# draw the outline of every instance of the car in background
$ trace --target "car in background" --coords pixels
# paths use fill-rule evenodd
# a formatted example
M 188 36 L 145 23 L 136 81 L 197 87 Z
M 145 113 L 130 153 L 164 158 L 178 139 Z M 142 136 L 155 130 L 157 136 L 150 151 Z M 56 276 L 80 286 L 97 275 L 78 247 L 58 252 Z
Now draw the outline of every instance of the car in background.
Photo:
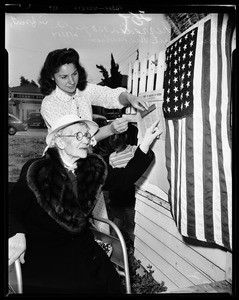
M 26 131 L 28 128 L 28 124 L 24 123 L 16 117 L 14 115 L 10 114 L 8 114 L 8 134 L 11 135 L 15 135 L 17 131 Z
M 46 128 L 46 125 L 44 120 L 41 114 L 36 112 L 32 112 L 31 114 L 30 112 L 27 122 L 29 127 L 39 127 Z

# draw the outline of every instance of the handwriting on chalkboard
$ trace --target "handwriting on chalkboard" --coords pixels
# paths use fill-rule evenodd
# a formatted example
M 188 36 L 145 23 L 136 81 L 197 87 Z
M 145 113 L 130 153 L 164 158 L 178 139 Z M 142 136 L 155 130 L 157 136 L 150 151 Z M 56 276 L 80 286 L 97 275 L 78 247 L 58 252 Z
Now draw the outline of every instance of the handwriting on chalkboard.
M 100 43 L 115 42 L 149 43 L 153 44 L 164 43 L 168 42 L 168 34 L 166 38 L 163 34 L 171 32 L 168 24 L 161 21 L 160 27 L 152 27 L 152 17 L 143 13 L 145 12 L 139 12 L 138 14 L 134 13 L 123 14 L 121 13 L 115 15 L 120 19 L 110 26 L 102 25 L 94 25 L 78 24 L 71 21 L 71 18 L 66 16 L 65 21 L 60 21 L 54 18 L 54 20 L 48 15 L 31 15 L 26 17 L 22 14 L 18 17 L 17 15 L 11 16 L 10 27 L 19 26 L 27 26 L 34 28 L 41 26 L 46 26 L 49 28 L 49 32 L 54 39 L 64 38 L 71 39 L 81 38 L 84 33 L 90 42 L 96 42 Z
M 168 42 L 168 37 L 163 39 L 163 34 L 170 32 L 170 30 L 167 24 L 161 21 L 160 27 L 152 27 L 149 23 L 152 19 L 143 15 L 142 13 L 138 14 L 129 13 L 131 14 L 120 14 L 116 15 L 120 18 L 120 23 L 118 27 L 111 27 L 102 25 L 98 26 L 94 25 L 89 25 L 73 26 L 66 22 L 57 22 L 56 26 L 52 32 L 52 36 L 55 38 L 80 38 L 81 34 L 84 33 L 88 35 L 89 41 L 94 42 L 102 43 L 113 42 L 122 42 L 149 43 L 149 37 L 150 39 L 150 43 L 155 44 Z
M 48 20 L 44 17 L 42 15 L 34 16 L 33 15 L 29 17 L 25 18 L 22 17 L 22 14 L 21 17 L 11 16 L 11 20 L 10 25 L 11 27 L 18 26 L 28 26 L 34 28 L 38 27 L 36 26 L 39 25 L 48 25 Z

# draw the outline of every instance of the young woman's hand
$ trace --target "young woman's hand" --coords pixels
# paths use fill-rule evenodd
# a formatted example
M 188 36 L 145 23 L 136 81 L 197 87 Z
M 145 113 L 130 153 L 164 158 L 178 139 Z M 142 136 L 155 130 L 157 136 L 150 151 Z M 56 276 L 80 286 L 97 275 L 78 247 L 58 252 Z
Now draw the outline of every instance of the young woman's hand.
M 132 106 L 138 110 L 143 111 L 146 109 L 146 111 L 149 107 L 149 103 L 143 99 L 134 95 L 130 94 L 128 94 L 128 100 Z
M 139 147 L 145 153 L 147 153 L 153 141 L 157 138 L 159 138 L 163 131 L 162 130 L 158 125 L 160 121 L 155 121 L 146 131 L 142 141 Z
M 114 120 L 111 124 L 111 129 L 112 133 L 117 134 L 119 134 L 127 130 L 128 128 L 128 122 L 130 122 L 126 119 L 122 117 L 120 118 L 118 118 Z
M 119 99 L 119 100 L 122 105 L 127 106 L 129 104 L 131 105 L 138 110 L 143 111 L 146 109 L 147 110 L 150 105 L 149 104 L 149 103 L 142 98 L 136 96 L 130 93 L 124 92 L 120 94 Z
M 25 262 L 24 257 L 26 249 L 26 241 L 25 234 L 21 233 L 18 233 L 8 239 L 8 246 L 9 251 L 8 264 L 9 266 L 13 263 L 20 257 L 20 262 L 23 264 Z

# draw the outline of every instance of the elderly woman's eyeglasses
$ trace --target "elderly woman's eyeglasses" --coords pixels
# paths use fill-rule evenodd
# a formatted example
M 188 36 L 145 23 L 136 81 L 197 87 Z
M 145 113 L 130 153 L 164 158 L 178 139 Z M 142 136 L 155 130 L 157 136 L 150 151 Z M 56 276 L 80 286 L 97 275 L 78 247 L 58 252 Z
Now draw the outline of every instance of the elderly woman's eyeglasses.
M 84 137 L 88 138 L 86 139 L 91 139 L 92 137 L 92 135 L 88 132 L 87 131 L 84 135 L 82 132 L 78 132 L 73 135 L 59 135 L 62 137 L 74 137 L 79 141 L 81 141 L 83 138 Z

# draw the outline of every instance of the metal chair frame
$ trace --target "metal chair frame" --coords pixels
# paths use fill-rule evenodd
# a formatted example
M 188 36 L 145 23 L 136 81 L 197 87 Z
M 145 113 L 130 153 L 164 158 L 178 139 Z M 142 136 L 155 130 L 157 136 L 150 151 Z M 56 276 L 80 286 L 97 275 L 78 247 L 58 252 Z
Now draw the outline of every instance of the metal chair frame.
M 120 230 L 117 225 L 110 220 L 97 216 L 98 217 L 94 216 L 92 218 L 93 222 L 93 226 L 95 220 L 101 222 L 103 222 L 109 225 L 116 233 L 117 237 L 115 237 L 109 234 L 107 234 L 98 230 L 95 226 L 91 228 L 92 231 L 95 237 L 103 242 L 110 243 L 112 246 L 113 250 L 110 258 L 111 262 L 115 264 L 118 267 L 122 268 L 125 271 L 121 271 L 117 268 L 116 268 L 119 274 L 120 275 L 125 277 L 126 287 L 126 292 L 127 294 L 131 294 L 131 289 L 130 278 L 129 267 L 127 249 L 124 238 Z
M 23 293 L 22 274 L 21 270 L 20 259 L 18 258 L 8 269 L 8 286 L 10 291 L 17 294 L 21 294 Z
M 128 257 L 127 250 L 124 238 L 119 228 L 111 221 L 102 217 L 98 217 L 94 216 L 92 219 L 92 225 L 91 230 L 95 238 L 99 239 L 103 242 L 110 243 L 113 249 L 110 259 L 112 263 L 116 266 L 116 269 L 120 276 L 124 276 L 126 284 L 126 293 L 131 294 L 130 276 L 129 271 Z M 19 258 L 9 267 L 8 276 L 9 276 L 8 281 L 8 285 L 10 290 L 14 293 L 19 294 L 23 294 L 23 287 L 21 267 Z M 104 222 L 113 228 L 117 235 L 117 237 L 101 232 L 94 224 L 94 221 Z M 123 271 L 119 270 L 119 267 L 123 269 Z

